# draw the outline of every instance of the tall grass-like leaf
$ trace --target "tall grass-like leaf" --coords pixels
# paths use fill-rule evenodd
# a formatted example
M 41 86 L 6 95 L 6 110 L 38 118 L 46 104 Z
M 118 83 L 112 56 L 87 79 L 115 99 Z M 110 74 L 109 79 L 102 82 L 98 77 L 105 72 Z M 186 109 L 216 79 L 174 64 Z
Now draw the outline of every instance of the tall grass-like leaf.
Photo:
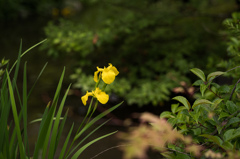
M 88 147 L 92 144 L 100 140 L 113 134 L 117 132 L 117 131 L 110 133 L 102 136 L 93 140 L 86 144 L 82 147 L 75 153 L 71 159 L 78 159 L 79 155 Z
M 59 96 L 62 85 L 64 75 L 65 71 L 65 67 L 64 69 L 61 76 L 55 93 L 53 101 L 51 106 L 50 111 L 45 114 L 44 113 L 43 119 L 40 126 L 39 135 L 37 140 L 37 144 L 36 144 L 34 152 L 33 159 L 37 159 L 39 155 L 39 151 L 42 150 L 42 155 L 40 156 L 46 156 L 46 154 L 48 147 L 48 142 L 50 138 L 50 134 L 52 126 L 52 124 L 56 108 L 57 103 Z
M 57 89 L 55 93 L 53 101 L 52 106 L 55 106 L 57 104 L 60 93 L 60 92 L 62 85 L 63 79 L 65 72 L 65 66 L 63 70 L 63 71 L 58 84 Z
M 43 119 L 41 123 L 38 136 L 36 145 L 35 146 L 34 154 L 33 155 L 33 159 L 38 159 L 38 158 L 41 154 L 38 153 L 43 149 L 43 147 L 44 143 L 46 138 L 47 138 L 47 135 L 46 135 L 50 126 L 51 126 L 51 123 L 54 112 L 54 107 L 52 107 L 49 109 L 49 113 L 48 110 L 46 113 L 47 107 L 43 116 Z
M 52 114 L 51 115 L 51 119 L 48 127 L 47 132 L 43 140 L 44 140 L 43 148 L 42 151 L 41 158 L 48 158 L 47 155 L 47 154 L 49 147 L 49 143 L 51 139 L 51 132 L 53 124 L 53 120 L 51 120 L 55 117 L 54 116 L 56 109 L 56 107 L 52 107 L 54 110 Z
M 71 155 L 69 154 L 72 154 L 83 142 L 95 132 L 108 122 L 110 119 L 106 121 L 90 132 L 89 132 L 87 136 L 86 136 L 82 139 L 81 140 L 72 150 L 68 155 L 67 158 Z
M 33 85 L 28 94 L 28 97 L 27 97 L 29 100 L 29 96 L 31 95 L 31 93 L 33 90 L 37 82 L 45 69 L 48 63 L 46 63 L 43 67 L 38 76 Z
M 21 54 L 20 53 L 20 58 L 22 57 L 27 53 L 34 48 L 47 40 L 48 39 L 45 39 L 36 44 L 31 47 Z M 17 63 L 21 63 L 19 61 L 19 59 L 17 60 L 16 60 L 14 64 L 12 66 L 9 72 L 9 74 L 10 74 L 14 67 Z M 20 50 L 22 50 L 22 41 L 21 39 Z
M 100 114 L 93 119 L 88 123 L 86 125 L 75 137 L 74 139 L 76 140 L 76 139 L 80 137 L 80 135 L 84 132 L 97 121 L 109 113 L 114 110 L 122 104 L 124 102 L 122 102 L 105 111 Z
M 59 128 L 56 139 L 56 143 L 55 146 L 56 144 L 55 151 L 57 149 L 61 136 L 65 125 L 68 113 L 68 110 L 67 110 L 63 118 L 61 117 L 60 119 L 62 120 L 60 125 Z
M 26 63 L 27 65 L 26 61 L 24 67 L 23 83 L 23 100 L 22 98 L 23 103 L 22 107 L 23 117 L 23 128 L 24 142 L 24 146 L 27 152 L 27 153 L 29 157 L 29 146 L 28 142 L 27 127 L 27 67 Z
M 52 132 L 50 145 L 49 148 L 49 152 L 48 157 L 50 158 L 54 158 L 54 156 L 56 149 L 57 145 L 56 144 L 57 137 L 59 124 L 60 123 L 60 119 L 62 112 L 63 108 L 68 92 L 70 88 L 70 85 L 67 90 L 68 91 L 66 91 L 61 103 L 56 116 L 56 120 L 55 120 Z
M 120 106 L 123 102 L 120 103 L 105 111 L 100 114 L 93 119 L 83 127 L 81 131 L 77 134 L 76 134 L 72 143 L 68 151 L 70 151 L 71 147 L 76 140 L 91 126 L 97 121 L 106 115 Z M 70 154 L 67 154 L 68 156 L 75 150 L 76 146 L 70 153 Z
M 8 132 L 7 127 L 7 123 L 10 110 L 10 103 L 8 94 L 9 94 L 7 87 L 7 78 L 6 74 L 4 74 L 3 81 L 2 80 L 1 95 L 1 102 L 0 100 L 1 104 L 0 125 L 1 125 L 0 134 L 0 150 L 4 149 L 3 148 L 4 142 L 5 137 L 6 139 L 6 132 Z M 9 151 L 8 149 L 7 151 Z
M 75 124 L 73 124 L 67 136 L 63 146 L 61 150 L 61 152 L 59 156 L 59 159 L 63 159 L 64 155 L 66 151 L 69 140 L 72 133 L 72 132 L 74 125 Z
M 20 157 L 22 158 L 26 158 L 26 153 L 25 155 L 24 149 L 22 143 L 22 139 L 21 134 L 20 125 L 18 117 L 17 109 L 16 108 L 16 104 L 15 102 L 13 90 L 10 78 L 8 72 L 9 71 L 6 71 L 8 80 L 9 90 L 10 97 L 12 106 L 12 109 L 14 120 L 15 125 L 17 134 L 18 144 L 19 149 L 20 153 Z

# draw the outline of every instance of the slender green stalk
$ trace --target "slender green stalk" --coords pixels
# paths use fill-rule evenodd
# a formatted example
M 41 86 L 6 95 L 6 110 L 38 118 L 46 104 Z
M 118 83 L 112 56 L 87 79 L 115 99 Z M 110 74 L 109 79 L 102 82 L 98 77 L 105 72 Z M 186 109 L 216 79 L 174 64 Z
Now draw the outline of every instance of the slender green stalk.
M 9 71 L 6 71 L 8 80 L 9 90 L 10 96 L 12 107 L 12 109 L 14 120 L 15 125 L 17 133 L 18 145 L 20 153 L 20 155 L 21 159 L 27 158 L 26 157 L 26 155 L 23 148 L 22 141 L 21 132 L 19 122 L 16 106 L 16 103 L 15 102 L 13 90 L 10 78 L 8 72 Z

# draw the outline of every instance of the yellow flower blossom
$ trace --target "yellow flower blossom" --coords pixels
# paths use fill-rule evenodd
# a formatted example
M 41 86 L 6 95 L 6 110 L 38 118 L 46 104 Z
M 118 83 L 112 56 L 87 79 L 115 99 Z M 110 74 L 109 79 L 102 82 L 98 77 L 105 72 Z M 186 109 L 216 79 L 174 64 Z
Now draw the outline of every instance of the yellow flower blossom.
M 108 95 L 104 92 L 102 91 L 98 88 L 97 87 L 94 91 L 90 92 L 86 91 L 88 92 L 83 96 L 81 98 L 82 101 L 85 106 L 89 96 L 93 96 L 93 97 L 97 98 L 97 99 L 100 103 L 105 104 L 107 103 L 109 99 L 109 95 Z
M 116 67 L 112 66 L 112 65 L 110 62 L 109 65 L 107 68 L 103 67 L 105 68 L 101 68 L 97 67 L 97 71 L 95 71 L 94 76 L 94 81 L 97 82 L 98 82 L 98 78 L 101 77 L 102 77 L 102 80 L 107 84 L 111 84 L 115 79 L 115 75 L 116 77 L 119 73 Z

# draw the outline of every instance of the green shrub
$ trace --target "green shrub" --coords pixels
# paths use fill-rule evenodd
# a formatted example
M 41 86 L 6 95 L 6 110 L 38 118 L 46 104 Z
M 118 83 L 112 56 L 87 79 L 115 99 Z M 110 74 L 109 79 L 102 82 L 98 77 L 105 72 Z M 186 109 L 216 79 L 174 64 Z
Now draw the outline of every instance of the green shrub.
M 199 96 L 192 104 L 184 96 L 177 96 L 172 99 L 178 102 L 171 105 L 171 111 L 166 111 L 162 112 L 159 118 L 150 114 L 143 114 L 140 119 L 144 122 L 150 123 L 150 125 L 141 124 L 138 128 L 133 129 L 127 134 L 121 134 L 121 139 L 125 140 L 125 147 L 122 148 L 126 157 L 126 158 L 141 157 L 147 156 L 145 155 L 149 147 L 159 151 L 164 156 L 168 158 L 179 158 L 184 159 L 189 158 L 226 158 L 231 159 L 240 157 L 240 152 L 239 154 L 240 146 L 239 142 L 240 136 L 240 130 L 239 126 L 240 122 L 239 85 L 240 80 L 233 85 L 223 85 L 221 86 L 214 82 L 214 79 L 226 73 L 221 71 L 209 73 L 206 77 L 203 71 L 197 68 L 191 69 L 191 71 L 200 78 L 193 85 L 199 88 Z M 143 136 L 144 136 L 145 141 L 141 141 Z M 142 151 L 138 152 L 140 148 Z
M 234 5 L 235 1 L 217 1 L 210 3 L 205 0 L 200 2 L 196 1 L 183 2 L 170 0 L 152 1 L 141 0 L 133 1 L 117 0 L 119 1 L 106 1 L 103 3 L 100 1 L 93 1 L 90 3 L 83 3 L 83 10 L 80 15 L 74 18 L 57 21 L 56 23 L 52 22 L 44 29 L 49 41 L 43 45 L 42 49 L 47 49 L 49 56 L 62 58 L 67 56 L 76 59 L 76 67 L 85 71 L 80 74 L 74 73 L 76 88 L 83 89 L 90 86 L 80 86 L 77 78 L 86 77 L 93 71 L 88 67 L 94 64 L 101 66 L 110 60 L 122 73 L 120 78 L 127 82 L 127 87 L 123 86 L 122 90 L 114 93 L 124 98 L 129 105 L 133 104 L 144 105 L 149 104 L 158 105 L 165 100 L 169 100 L 169 96 L 173 88 L 179 85 L 180 81 L 189 81 L 188 69 L 195 67 L 204 68 L 210 71 L 225 53 L 224 48 L 220 41 L 220 37 L 215 35 L 210 30 L 217 30 L 221 27 L 221 23 L 224 18 L 221 18 L 220 14 L 228 15 Z M 79 79 L 82 81 L 87 78 Z M 208 61 L 203 64 L 202 61 Z

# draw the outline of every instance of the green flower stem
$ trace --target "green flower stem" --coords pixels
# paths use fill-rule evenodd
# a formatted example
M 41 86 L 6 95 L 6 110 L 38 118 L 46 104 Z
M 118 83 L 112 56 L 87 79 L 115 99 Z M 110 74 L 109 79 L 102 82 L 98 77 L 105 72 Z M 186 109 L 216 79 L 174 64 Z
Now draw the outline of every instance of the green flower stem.
M 104 91 L 107 85 L 105 82 L 102 90 L 103 91 Z
M 75 136 L 78 134 L 84 123 L 88 115 L 90 114 L 92 106 L 93 100 L 95 98 L 92 98 L 89 106 L 88 111 L 83 120 L 81 123 L 81 124 L 78 129 Z M 76 140 L 75 137 L 71 144 L 66 154 L 66 157 L 68 155 L 73 145 Z
M 101 80 L 101 78 L 99 78 L 97 83 L 95 85 L 95 90 L 97 88 Z
M 88 119 L 87 123 L 86 124 L 88 123 L 96 109 L 98 104 L 98 100 L 96 100 L 93 110 L 91 114 Z

